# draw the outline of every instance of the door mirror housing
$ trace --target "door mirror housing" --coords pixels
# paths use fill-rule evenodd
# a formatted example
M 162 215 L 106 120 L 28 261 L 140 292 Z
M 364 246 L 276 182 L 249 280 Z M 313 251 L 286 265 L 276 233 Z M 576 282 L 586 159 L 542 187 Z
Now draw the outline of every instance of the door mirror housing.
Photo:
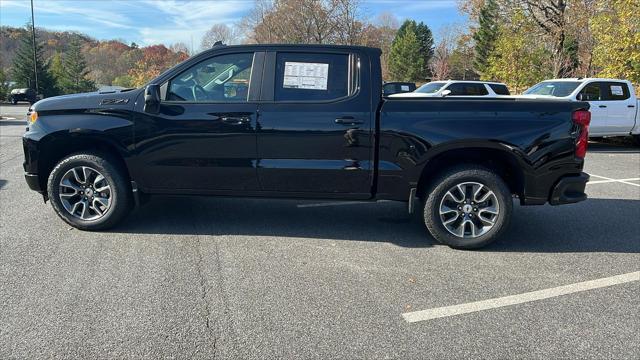
M 576 98 L 578 101 L 582 101 L 585 100 L 584 94 L 580 93 L 579 93 Z
M 452 92 L 452 91 L 447 89 L 447 90 L 442 91 L 441 94 L 442 97 L 445 97 L 451 94 Z
M 160 86 L 156 84 L 150 84 L 145 88 L 144 99 L 144 112 L 148 113 L 155 114 L 159 113 L 160 107 Z

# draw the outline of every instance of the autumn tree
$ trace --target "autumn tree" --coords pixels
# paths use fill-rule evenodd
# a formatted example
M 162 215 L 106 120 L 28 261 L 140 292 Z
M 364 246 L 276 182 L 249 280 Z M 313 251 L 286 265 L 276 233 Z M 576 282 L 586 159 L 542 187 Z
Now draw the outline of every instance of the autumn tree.
M 141 49 L 142 51 L 142 55 L 141 59 L 137 61 L 134 67 L 130 70 L 128 75 L 130 76 L 134 86 L 141 86 L 159 75 L 172 66 L 188 58 L 188 55 L 184 53 L 175 53 L 163 45 L 153 45 Z
M 225 24 L 214 24 L 204 35 L 201 41 L 200 49 L 205 50 L 210 49 L 218 40 L 225 44 L 231 44 L 235 43 L 238 38 L 238 35 L 235 29 Z
M 257 0 L 253 9 L 243 20 L 241 24 L 247 43 L 288 43 L 311 44 L 358 44 L 365 26 L 358 0 L 277 0 L 273 1 Z
M 612 0 L 604 10 L 590 21 L 596 42 L 594 53 L 594 64 L 601 69 L 599 75 L 606 77 L 620 78 L 629 80 L 635 84 L 636 88 L 640 91 L 640 4 L 637 0 Z
M 535 24 L 522 11 L 516 11 L 509 22 L 500 27 L 494 50 L 488 60 L 488 65 L 481 78 L 485 80 L 495 80 L 507 83 L 515 93 L 521 92 L 528 87 L 552 75 L 549 70 L 545 60 L 549 58 L 550 54 L 548 50 L 536 43 L 534 38 L 529 35 L 535 28 Z
M 393 14 L 384 12 L 379 15 L 374 22 L 366 25 L 363 30 L 360 41 L 362 45 L 379 48 L 382 52 L 381 57 L 382 76 L 384 80 L 390 80 L 388 65 L 391 46 L 396 35 L 399 24 L 397 19 Z

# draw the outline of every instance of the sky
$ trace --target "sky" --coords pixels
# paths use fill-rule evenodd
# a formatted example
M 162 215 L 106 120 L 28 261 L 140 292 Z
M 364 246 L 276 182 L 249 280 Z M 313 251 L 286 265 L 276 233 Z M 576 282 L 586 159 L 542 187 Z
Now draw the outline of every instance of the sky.
M 35 23 L 37 27 L 61 31 L 78 31 L 100 40 L 118 39 L 128 43 L 134 42 L 143 46 L 161 43 L 167 45 L 182 42 L 191 47 L 198 48 L 203 34 L 214 24 L 220 23 L 231 25 L 240 21 L 253 6 L 253 0 L 34 0 Z M 466 17 L 458 12 L 455 0 L 362 0 L 365 17 L 373 19 L 382 12 L 392 13 L 401 21 L 408 18 L 424 22 L 433 30 L 436 40 L 444 28 L 464 23 Z M 9 26 L 22 26 L 30 20 L 30 0 L 0 0 L 0 25 Z

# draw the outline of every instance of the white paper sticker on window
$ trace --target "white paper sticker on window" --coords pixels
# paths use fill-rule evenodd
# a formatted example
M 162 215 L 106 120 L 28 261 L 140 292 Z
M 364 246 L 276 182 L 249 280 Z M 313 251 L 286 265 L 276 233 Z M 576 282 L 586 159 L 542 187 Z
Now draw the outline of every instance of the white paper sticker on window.
M 314 63 L 292 62 L 285 62 L 285 68 L 283 86 L 285 88 L 320 90 L 327 90 L 328 74 L 329 64 L 325 63 Z
M 624 94 L 622 86 L 612 85 L 611 87 L 610 85 L 611 93 L 612 95 L 621 96 L 625 95 Z
M 409 86 L 407 85 L 401 85 L 401 90 L 404 91 L 410 91 L 409 88 Z

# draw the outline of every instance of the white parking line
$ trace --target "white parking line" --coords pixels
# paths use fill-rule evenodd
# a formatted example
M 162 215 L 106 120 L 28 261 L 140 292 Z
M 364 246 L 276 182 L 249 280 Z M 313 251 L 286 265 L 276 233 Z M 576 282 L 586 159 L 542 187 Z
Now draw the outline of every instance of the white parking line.
M 412 312 L 402 314 L 402 316 L 407 322 L 411 323 L 446 317 L 481 311 L 551 298 L 574 293 L 621 284 L 640 280 L 640 271 L 588 281 L 562 286 L 515 295 L 462 304 Z
M 640 187 L 640 184 L 635 184 L 628 181 L 635 181 L 640 180 L 640 178 L 617 179 L 614 179 L 598 175 L 590 174 L 591 177 L 595 177 L 600 178 L 605 180 L 591 181 L 590 181 L 586 184 L 599 184 L 606 183 L 617 182 L 621 183 L 638 187 Z

